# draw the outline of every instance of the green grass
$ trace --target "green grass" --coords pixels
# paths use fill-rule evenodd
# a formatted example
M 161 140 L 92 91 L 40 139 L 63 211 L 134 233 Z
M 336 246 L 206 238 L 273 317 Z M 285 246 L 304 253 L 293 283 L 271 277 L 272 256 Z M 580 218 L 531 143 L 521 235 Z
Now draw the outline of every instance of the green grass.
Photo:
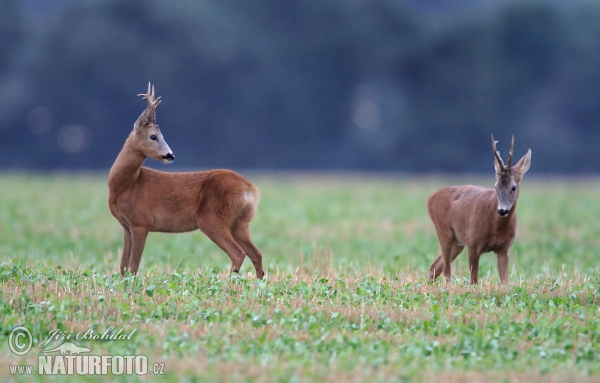
M 122 236 L 121 228 L 108 211 L 105 176 L 35 176 L 0 174 L 0 360 L 0 376 L 11 379 L 8 365 L 36 364 L 40 348 L 51 330 L 104 332 L 109 326 L 135 333 L 131 340 L 81 340 L 74 343 L 91 348 L 96 355 L 147 355 L 150 363 L 165 363 L 165 380 L 216 381 L 489 381 L 600 381 L 599 326 L 600 279 L 596 260 L 600 252 L 600 205 L 597 200 L 599 180 L 524 180 L 519 201 L 517 237 L 511 251 L 510 287 L 499 287 L 495 255 L 483 255 L 480 265 L 480 285 L 470 287 L 465 253 L 453 264 L 453 284 L 427 282 L 428 267 L 438 254 L 437 238 L 425 210 L 425 198 L 439 187 L 469 182 L 491 187 L 493 180 L 350 176 L 248 176 L 262 190 L 259 211 L 252 225 L 253 240 L 264 253 L 265 281 L 256 281 L 251 263 L 246 259 L 240 275 L 228 276 L 230 259 L 199 232 L 175 235 L 150 233 L 137 278 L 117 275 Z M 25 356 L 16 356 L 8 348 L 9 331 L 20 324 L 29 328 L 35 339 L 34 350 Z

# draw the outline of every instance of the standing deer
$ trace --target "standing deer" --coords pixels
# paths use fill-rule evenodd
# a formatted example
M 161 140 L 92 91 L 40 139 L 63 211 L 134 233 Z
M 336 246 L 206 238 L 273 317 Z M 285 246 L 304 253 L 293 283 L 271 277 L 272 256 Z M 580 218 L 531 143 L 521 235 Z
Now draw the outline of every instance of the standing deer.
M 262 254 L 250 238 L 249 224 L 256 211 L 259 200 L 258 188 L 234 171 L 220 169 L 205 171 L 178 173 L 162 172 L 141 166 L 147 157 L 168 163 L 174 161 L 174 155 L 164 139 L 156 123 L 155 112 L 161 101 L 159 97 L 155 99 L 154 87 L 149 84 L 147 93 L 138 95 L 147 100 L 147 107 L 135 122 L 134 127 L 112 167 L 108 177 L 109 194 L 108 203 L 110 211 L 124 229 L 124 242 L 120 265 L 121 275 L 127 271 L 137 274 L 148 232 L 163 232 L 174 233 L 187 232 L 200 229 L 231 258 L 231 272 L 238 272 L 246 255 L 251 259 L 256 271 L 257 278 L 263 279 Z
M 441 247 L 441 254 L 430 267 L 430 278 L 434 280 L 443 272 L 448 282 L 452 278 L 451 263 L 467 246 L 470 271 L 470 283 L 478 284 L 478 269 L 480 256 L 484 253 L 494 251 L 497 256 L 499 274 L 502 285 L 508 283 L 509 250 L 514 240 L 517 222 L 516 205 L 519 194 L 520 181 L 531 165 L 531 149 L 513 168 L 512 161 L 514 142 L 513 135 L 507 165 L 503 162 L 499 153 L 496 149 L 496 142 L 491 135 L 496 177 L 495 190 L 469 185 L 443 188 L 432 194 L 427 201 L 427 210 L 434 224 Z

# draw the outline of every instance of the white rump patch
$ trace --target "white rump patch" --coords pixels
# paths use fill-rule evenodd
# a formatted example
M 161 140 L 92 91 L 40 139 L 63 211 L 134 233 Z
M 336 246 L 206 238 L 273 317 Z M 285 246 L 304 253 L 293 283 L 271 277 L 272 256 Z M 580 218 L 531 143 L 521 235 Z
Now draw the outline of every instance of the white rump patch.
M 250 191 L 246 191 L 244 194 L 244 198 L 246 202 L 247 203 L 251 203 L 255 202 L 254 194 Z

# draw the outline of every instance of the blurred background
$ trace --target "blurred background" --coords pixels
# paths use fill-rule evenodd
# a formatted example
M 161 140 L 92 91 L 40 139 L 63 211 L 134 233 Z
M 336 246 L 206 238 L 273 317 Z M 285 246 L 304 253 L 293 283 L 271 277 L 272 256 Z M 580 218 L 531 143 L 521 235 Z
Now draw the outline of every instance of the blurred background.
M 109 169 L 146 102 L 135 95 L 144 92 L 150 80 L 163 100 L 156 117 L 167 141 L 177 157 L 175 168 L 194 169 L 228 167 L 236 169 L 367 170 L 414 172 L 491 173 L 493 161 L 489 136 L 493 132 L 505 160 L 512 133 L 515 137 L 515 155 L 519 158 L 531 147 L 533 154 L 532 173 L 585 174 L 599 172 L 600 118 L 600 2 L 587 0 L 543 1 L 512 0 L 330 0 L 326 1 L 234 0 L 0 0 L 0 149 L 3 155 L 0 168 L 15 170 L 71 169 Z

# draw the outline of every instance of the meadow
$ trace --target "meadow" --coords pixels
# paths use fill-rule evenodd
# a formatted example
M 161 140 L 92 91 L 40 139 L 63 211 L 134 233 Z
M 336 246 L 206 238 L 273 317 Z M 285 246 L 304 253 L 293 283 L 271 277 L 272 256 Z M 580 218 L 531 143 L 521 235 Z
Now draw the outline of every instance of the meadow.
M 470 286 L 466 252 L 453 263 L 453 283 L 428 281 L 428 268 L 440 251 L 435 232 L 424 207 L 427 196 L 442 186 L 467 183 L 493 187 L 493 177 L 419 178 L 399 175 L 263 174 L 244 174 L 261 189 L 261 204 L 252 225 L 252 238 L 264 254 L 265 280 L 256 280 L 251 263 L 247 258 L 239 275 L 229 275 L 230 259 L 200 232 L 173 235 L 150 233 L 137 277 L 117 274 L 123 231 L 107 209 L 106 174 L 0 175 L 0 377 L 4 380 L 44 380 L 42 376 L 11 375 L 9 365 L 37 365 L 39 351 L 63 343 L 57 340 L 40 349 L 53 330 L 74 334 L 92 329 L 97 335 L 112 327 L 134 335 L 126 340 L 75 340 L 76 345 L 88 347 L 97 355 L 146 355 L 150 363 L 165 364 L 161 380 L 205 382 L 223 381 L 298 382 L 325 381 L 370 382 L 407 381 L 470 382 L 494 381 L 523 382 L 600 381 L 600 278 L 597 259 L 600 254 L 600 179 L 548 179 L 525 176 L 518 204 L 517 236 L 511 252 L 509 286 L 499 286 L 495 254 L 485 254 L 480 261 L 480 285 Z M 8 344 L 12 328 L 25 325 L 35 338 L 32 351 L 23 356 L 14 355 Z M 93 379 L 132 381 L 140 377 L 110 376 Z

